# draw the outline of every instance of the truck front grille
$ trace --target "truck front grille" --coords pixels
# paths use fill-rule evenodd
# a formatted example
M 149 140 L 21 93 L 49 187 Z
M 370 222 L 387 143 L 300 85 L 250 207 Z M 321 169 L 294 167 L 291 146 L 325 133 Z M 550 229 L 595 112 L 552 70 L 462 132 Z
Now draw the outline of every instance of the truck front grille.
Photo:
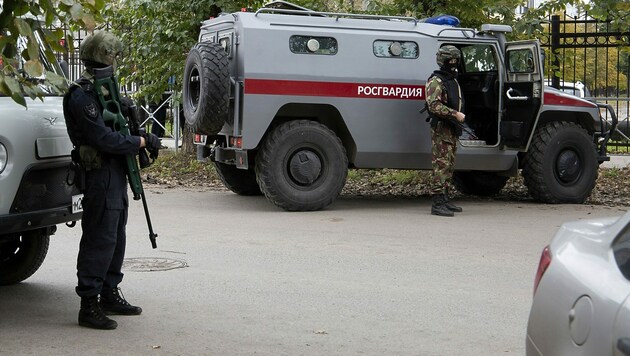
M 24 174 L 17 193 L 11 208 L 11 213 L 22 213 L 60 207 L 69 206 L 72 200 L 72 196 L 79 193 L 75 186 L 69 186 L 66 182 L 66 177 L 68 169 L 68 163 L 34 167 L 30 169 Z

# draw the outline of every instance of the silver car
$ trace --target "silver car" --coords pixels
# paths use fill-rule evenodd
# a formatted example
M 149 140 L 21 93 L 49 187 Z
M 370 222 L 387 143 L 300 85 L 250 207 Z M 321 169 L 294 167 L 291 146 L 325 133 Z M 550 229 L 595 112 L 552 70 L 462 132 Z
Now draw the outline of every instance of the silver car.
M 630 211 L 622 217 L 573 222 L 564 224 L 548 246 L 543 250 L 534 284 L 534 297 L 528 323 L 526 345 L 527 355 L 630 355 Z

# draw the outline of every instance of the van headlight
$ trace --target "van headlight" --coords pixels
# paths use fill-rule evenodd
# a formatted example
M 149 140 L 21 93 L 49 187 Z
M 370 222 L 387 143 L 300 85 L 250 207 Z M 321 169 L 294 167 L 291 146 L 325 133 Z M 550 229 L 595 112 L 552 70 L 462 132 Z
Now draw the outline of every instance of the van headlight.
M 8 158 L 7 150 L 5 146 L 1 143 L 0 144 L 0 172 L 1 174 L 4 170 L 7 164 Z

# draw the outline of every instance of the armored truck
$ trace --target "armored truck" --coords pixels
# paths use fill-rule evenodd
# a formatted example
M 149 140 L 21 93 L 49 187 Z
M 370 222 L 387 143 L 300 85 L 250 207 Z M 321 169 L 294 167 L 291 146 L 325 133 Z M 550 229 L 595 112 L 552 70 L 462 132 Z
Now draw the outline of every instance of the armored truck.
M 183 109 L 187 124 L 196 132 L 201 156 L 210 158 L 226 187 L 241 195 L 264 194 L 272 203 L 288 211 L 320 210 L 335 201 L 344 186 L 349 168 L 364 169 L 384 168 L 422 170 L 431 169 L 431 139 L 427 113 L 423 112 L 426 80 L 437 67 L 435 57 L 439 46 L 454 45 L 462 51 L 458 78 L 465 100 L 466 128 L 459 140 L 454 185 L 465 194 L 496 195 L 510 178 L 521 172 L 530 194 L 539 201 L 549 203 L 583 203 L 596 184 L 599 164 L 607 160 L 606 143 L 610 134 L 603 129 L 599 105 L 545 86 L 543 69 L 544 55 L 537 40 L 508 42 L 505 35 L 511 31 L 510 26 L 486 24 L 477 29 L 459 27 L 456 17 L 442 16 L 421 20 L 415 18 L 316 12 L 280 1 L 254 12 L 244 11 L 226 14 L 203 22 L 197 44 L 189 52 L 184 72 Z

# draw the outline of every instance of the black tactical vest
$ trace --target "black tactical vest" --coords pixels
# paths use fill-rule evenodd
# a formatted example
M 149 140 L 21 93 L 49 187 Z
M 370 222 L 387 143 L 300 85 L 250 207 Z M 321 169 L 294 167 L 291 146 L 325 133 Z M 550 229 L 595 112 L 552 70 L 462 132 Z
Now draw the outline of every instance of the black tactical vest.
M 451 73 L 441 70 L 437 70 L 433 72 L 430 78 L 436 76 L 441 80 L 447 92 L 447 103 L 444 104 L 452 109 L 463 112 L 464 110 L 464 98 L 460 96 L 460 89 L 455 76 Z M 458 107 L 461 100 L 461 108 Z
M 446 90 L 447 94 L 447 102 L 443 103 L 448 107 L 455 110 L 463 112 L 464 110 L 464 98 L 460 94 L 460 89 L 455 76 L 451 73 L 441 70 L 437 70 L 428 78 L 430 79 L 435 76 L 439 78 L 442 82 L 442 84 Z M 461 126 L 457 123 L 455 118 L 443 118 L 435 116 L 429 111 L 428 111 L 430 123 L 434 128 L 438 121 L 446 122 L 452 129 L 456 136 L 460 136 L 462 132 Z M 461 109 L 460 106 L 460 101 L 461 103 Z

